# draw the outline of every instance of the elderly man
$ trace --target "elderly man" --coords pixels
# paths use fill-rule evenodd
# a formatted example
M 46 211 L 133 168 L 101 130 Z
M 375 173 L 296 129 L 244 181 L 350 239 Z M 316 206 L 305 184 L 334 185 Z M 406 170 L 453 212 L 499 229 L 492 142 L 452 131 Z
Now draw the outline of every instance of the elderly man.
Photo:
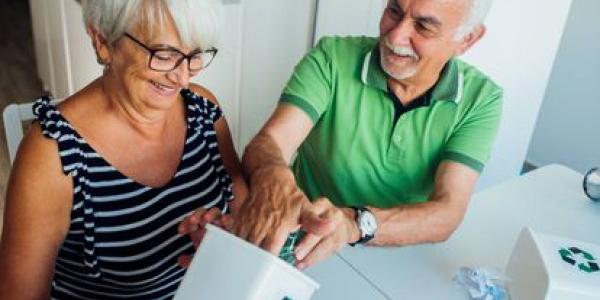
M 482 23 L 492 0 L 390 0 L 380 20 L 380 35 L 379 39 L 364 37 L 324 38 L 297 66 L 282 95 L 279 105 L 266 125 L 247 147 L 243 159 L 243 165 L 250 182 L 250 192 L 234 225 L 234 231 L 242 237 L 274 253 L 278 253 L 290 233 L 301 227 L 308 233 L 294 251 L 300 268 L 304 268 L 324 259 L 345 245 L 398 246 L 446 240 L 461 222 L 477 179 L 488 157 L 500 121 L 502 89 L 473 67 L 455 58 L 477 43 L 486 31 Z M 297 151 L 292 168 L 287 167 Z

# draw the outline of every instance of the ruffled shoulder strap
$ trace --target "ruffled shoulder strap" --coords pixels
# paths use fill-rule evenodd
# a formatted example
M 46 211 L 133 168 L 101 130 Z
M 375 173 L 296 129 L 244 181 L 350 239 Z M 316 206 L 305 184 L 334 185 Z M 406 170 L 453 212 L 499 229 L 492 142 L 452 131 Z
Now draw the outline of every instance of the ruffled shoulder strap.
M 75 130 L 73 126 L 64 118 L 56 107 L 51 102 L 51 98 L 44 96 L 35 101 L 32 107 L 34 114 L 41 127 L 42 133 L 46 137 L 57 141 L 59 152 L 64 174 L 74 176 L 83 165 L 83 159 L 86 153 L 81 147 L 87 145 Z
M 188 89 L 182 89 L 181 94 L 185 101 L 187 107 L 188 113 L 188 121 L 201 121 L 212 123 L 216 122 L 223 114 L 219 106 L 213 103 L 207 99 L 195 93 Z
M 225 169 L 219 150 L 214 123 L 221 118 L 223 114 L 221 109 L 216 105 L 205 98 L 196 94 L 188 89 L 183 89 L 181 93 L 185 101 L 187 109 L 188 126 L 192 126 L 198 135 L 202 135 L 204 139 L 208 142 L 208 148 L 210 152 L 212 162 L 216 165 L 216 169 L 222 189 L 222 197 L 227 201 L 232 201 L 234 197 L 232 186 L 232 181 Z
M 44 136 L 56 140 L 58 145 L 59 154 L 64 174 L 69 175 L 73 177 L 73 184 L 74 202 L 73 206 L 72 217 L 77 217 L 81 216 L 83 218 L 84 236 L 83 242 L 84 252 L 82 258 L 87 274 L 93 277 L 100 277 L 101 273 L 97 258 L 95 249 L 94 214 L 95 209 L 94 204 L 91 200 L 91 196 L 88 192 L 88 159 L 94 159 L 100 156 L 90 147 L 69 122 L 65 119 L 57 108 L 51 103 L 51 99 L 47 97 L 43 97 L 34 102 L 33 111 L 41 127 Z
M 46 137 L 58 140 L 63 133 L 71 132 L 75 129 L 67 122 L 62 117 L 60 113 L 57 109 L 51 102 L 51 98 L 45 96 L 40 98 L 35 101 L 32 108 L 34 114 L 42 129 L 42 132 Z

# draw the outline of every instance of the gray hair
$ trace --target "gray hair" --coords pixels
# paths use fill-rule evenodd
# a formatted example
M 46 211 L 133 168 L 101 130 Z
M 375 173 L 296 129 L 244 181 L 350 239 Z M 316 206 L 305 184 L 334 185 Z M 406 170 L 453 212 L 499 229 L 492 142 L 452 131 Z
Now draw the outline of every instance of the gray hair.
M 111 44 L 138 25 L 144 26 L 151 35 L 160 35 L 164 24 L 170 15 L 184 47 L 207 49 L 216 45 L 217 39 L 217 17 L 216 6 L 213 0 L 83 0 L 82 5 L 84 22 L 86 26 L 92 26 Z
M 457 30 L 455 37 L 456 40 L 460 40 L 465 37 L 473 31 L 478 25 L 482 25 L 492 5 L 493 0 L 469 0 L 469 11 L 461 26 Z

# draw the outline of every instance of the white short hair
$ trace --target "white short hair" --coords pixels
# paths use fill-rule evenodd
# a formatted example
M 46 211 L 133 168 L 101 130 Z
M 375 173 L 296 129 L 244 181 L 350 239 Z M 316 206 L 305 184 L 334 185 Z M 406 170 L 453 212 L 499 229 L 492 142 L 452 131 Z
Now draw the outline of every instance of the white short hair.
M 160 35 L 164 24 L 170 14 L 182 43 L 185 47 L 206 49 L 216 46 L 217 40 L 217 6 L 213 0 L 82 0 L 84 25 L 94 27 L 111 44 L 138 25 L 145 26 L 147 31 L 152 35 Z
M 477 25 L 482 25 L 492 5 L 493 0 L 466 0 L 470 2 L 469 4 L 468 13 L 463 21 L 463 23 L 457 30 L 455 35 L 455 39 L 459 40 L 463 38 L 473 31 Z

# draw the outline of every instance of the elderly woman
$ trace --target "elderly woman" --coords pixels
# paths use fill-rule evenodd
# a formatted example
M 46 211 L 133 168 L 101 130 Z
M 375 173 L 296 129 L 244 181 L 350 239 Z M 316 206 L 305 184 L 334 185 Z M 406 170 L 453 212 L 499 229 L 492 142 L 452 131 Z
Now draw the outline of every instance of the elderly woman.
M 212 5 L 206 0 L 89 0 L 82 2 L 85 22 L 99 61 L 105 68 L 103 75 L 56 107 L 45 97 L 37 101 L 33 109 L 38 119 L 22 142 L 12 171 L 8 190 L 4 230 L 0 252 L 0 299 L 107 299 L 114 298 L 159 299 L 172 297 L 185 271 L 177 262 L 181 255 L 194 250 L 189 236 L 177 233 L 180 222 L 200 207 L 194 216 L 209 219 L 237 206 L 234 198 L 244 199 L 245 187 L 226 122 L 215 98 L 208 90 L 190 83 L 190 79 L 208 66 L 217 52 L 214 47 L 215 19 Z

